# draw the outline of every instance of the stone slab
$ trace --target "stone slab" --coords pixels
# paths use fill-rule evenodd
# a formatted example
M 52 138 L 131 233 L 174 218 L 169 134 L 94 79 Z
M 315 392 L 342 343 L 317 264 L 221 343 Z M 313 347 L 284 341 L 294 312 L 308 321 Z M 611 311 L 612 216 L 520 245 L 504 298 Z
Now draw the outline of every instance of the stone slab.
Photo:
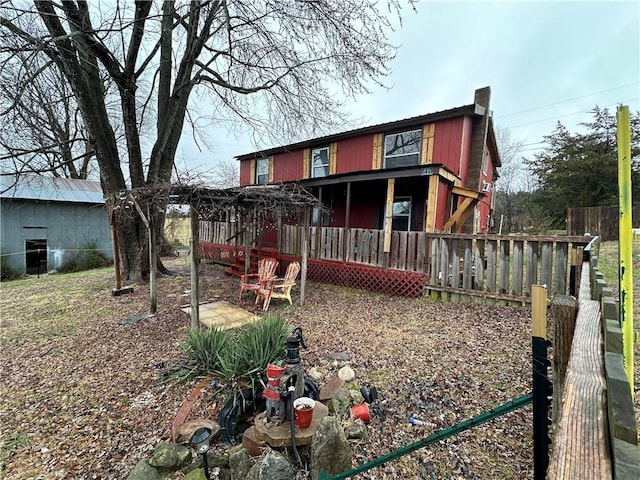
M 278 426 L 273 422 L 266 423 L 266 412 L 262 412 L 255 417 L 256 437 L 260 440 L 264 441 L 272 447 L 291 446 L 291 437 L 290 422 L 285 422 Z M 296 426 L 295 431 L 296 445 L 301 446 L 310 445 L 314 435 L 317 431 L 320 425 L 321 420 L 329 414 L 328 408 L 320 402 L 316 402 L 313 414 L 311 425 L 305 429 L 301 429 Z
M 251 457 L 255 457 L 260 456 L 263 452 L 263 450 L 267 447 L 267 443 L 259 438 L 257 435 L 255 426 L 251 426 L 250 428 L 246 430 L 243 434 L 242 441 L 242 445 Z
M 320 389 L 319 400 L 323 402 L 330 400 L 344 385 L 344 381 L 338 377 L 333 377 Z
M 251 322 L 257 320 L 257 316 L 237 306 L 224 301 L 218 301 L 214 302 L 202 303 L 199 306 L 199 319 L 202 324 L 208 327 L 217 327 L 223 329 L 235 328 Z M 188 304 L 180 308 L 185 313 L 190 314 L 191 307 Z

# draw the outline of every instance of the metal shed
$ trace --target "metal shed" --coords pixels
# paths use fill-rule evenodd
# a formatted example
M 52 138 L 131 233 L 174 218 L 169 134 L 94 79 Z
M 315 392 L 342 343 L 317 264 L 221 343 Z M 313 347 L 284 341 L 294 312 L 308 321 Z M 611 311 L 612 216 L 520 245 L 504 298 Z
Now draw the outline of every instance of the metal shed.
M 88 248 L 94 248 L 112 259 L 111 235 L 100 182 L 75 179 L 69 179 L 29 174 L 0 176 L 0 252 L 3 266 L 28 274 L 43 273 L 58 269 L 67 261 L 79 255 Z

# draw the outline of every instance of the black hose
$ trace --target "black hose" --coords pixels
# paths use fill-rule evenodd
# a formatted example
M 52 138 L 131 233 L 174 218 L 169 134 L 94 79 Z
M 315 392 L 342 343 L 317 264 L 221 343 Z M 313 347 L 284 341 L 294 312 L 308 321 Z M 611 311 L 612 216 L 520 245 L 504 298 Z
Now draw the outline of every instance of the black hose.
M 296 459 L 297 465 L 300 469 L 302 462 L 297 449 L 295 435 L 295 421 L 294 404 L 293 406 L 294 400 L 294 392 L 290 390 L 289 392 L 290 406 L 290 414 L 291 436 L 292 448 L 294 455 Z

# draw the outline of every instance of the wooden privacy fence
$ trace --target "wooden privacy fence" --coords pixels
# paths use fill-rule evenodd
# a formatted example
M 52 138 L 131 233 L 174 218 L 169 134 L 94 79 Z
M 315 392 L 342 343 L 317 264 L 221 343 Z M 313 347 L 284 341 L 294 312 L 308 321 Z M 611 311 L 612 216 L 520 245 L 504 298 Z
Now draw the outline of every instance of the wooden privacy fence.
M 468 301 L 472 297 L 482 297 L 503 301 L 530 302 L 531 285 L 542 284 L 547 285 L 548 296 L 571 293 L 571 273 L 577 265 L 576 259 L 581 258 L 582 250 L 589 242 L 590 237 L 489 235 L 478 235 L 392 231 L 389 252 L 384 252 L 384 230 L 331 227 L 311 227 L 308 246 L 309 260 L 322 260 L 350 265 L 358 265 L 426 274 L 426 289 L 432 296 L 452 300 Z M 279 230 L 280 253 L 296 257 L 301 257 L 303 236 L 302 227 L 284 224 Z M 209 242 L 224 242 L 232 236 L 229 227 L 201 227 L 201 240 Z
M 567 235 L 582 235 L 587 232 L 595 236 L 599 236 L 602 241 L 617 240 L 618 236 L 619 222 L 619 210 L 617 206 L 601 206 L 597 207 L 590 207 L 568 208 L 567 215 Z

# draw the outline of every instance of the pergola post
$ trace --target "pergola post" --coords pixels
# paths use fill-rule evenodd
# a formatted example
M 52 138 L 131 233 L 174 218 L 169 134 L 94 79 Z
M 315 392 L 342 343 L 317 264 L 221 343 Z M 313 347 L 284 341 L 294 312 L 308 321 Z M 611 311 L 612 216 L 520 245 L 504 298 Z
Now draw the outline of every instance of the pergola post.
M 303 236 L 301 244 L 301 272 L 300 295 L 300 305 L 303 306 L 305 301 L 306 280 L 307 276 L 308 252 L 308 245 L 310 237 L 310 207 L 304 207 L 303 214 Z
M 153 218 L 150 213 L 149 209 L 147 209 L 148 223 L 149 260 L 150 260 L 150 313 L 155 314 L 157 310 L 157 257 L 155 237 L 155 232 Z
M 192 199 L 190 203 L 190 218 L 191 240 L 190 248 L 191 252 L 191 293 L 190 297 L 191 303 L 191 330 L 196 332 L 199 328 L 199 257 L 199 222 L 198 215 Z

